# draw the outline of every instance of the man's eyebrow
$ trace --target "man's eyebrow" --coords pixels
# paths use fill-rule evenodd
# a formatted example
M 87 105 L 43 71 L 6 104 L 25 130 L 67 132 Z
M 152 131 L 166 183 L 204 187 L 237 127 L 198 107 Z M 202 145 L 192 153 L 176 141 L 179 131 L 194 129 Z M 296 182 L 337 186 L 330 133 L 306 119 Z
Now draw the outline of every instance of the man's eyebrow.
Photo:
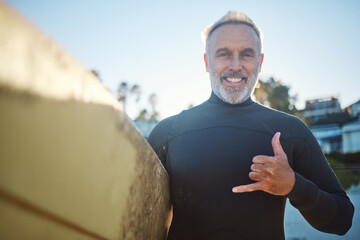
M 246 48 L 241 52 L 249 52 L 256 53 L 256 51 L 252 48 Z
M 215 54 L 216 54 L 223 51 L 228 51 L 228 48 L 220 48 L 216 50 Z
M 256 52 L 253 48 L 249 47 L 250 48 L 246 48 L 240 52 L 247 52 L 256 53 Z M 215 54 L 219 54 L 217 53 L 224 51 L 229 51 L 229 49 L 225 47 L 226 48 L 220 48 L 216 50 Z

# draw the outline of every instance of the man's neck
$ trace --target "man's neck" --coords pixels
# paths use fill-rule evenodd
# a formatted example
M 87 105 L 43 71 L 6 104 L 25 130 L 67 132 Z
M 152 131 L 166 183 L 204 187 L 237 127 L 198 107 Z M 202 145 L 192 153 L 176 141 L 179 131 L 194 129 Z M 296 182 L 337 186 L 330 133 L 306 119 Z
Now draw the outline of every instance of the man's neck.
M 225 106 L 234 107 L 239 107 L 248 106 L 254 103 L 250 96 L 249 98 L 248 98 L 244 101 L 240 103 L 234 104 L 229 103 L 224 101 L 221 99 L 212 91 L 211 95 L 208 101 L 212 103 L 215 103 L 220 104 Z

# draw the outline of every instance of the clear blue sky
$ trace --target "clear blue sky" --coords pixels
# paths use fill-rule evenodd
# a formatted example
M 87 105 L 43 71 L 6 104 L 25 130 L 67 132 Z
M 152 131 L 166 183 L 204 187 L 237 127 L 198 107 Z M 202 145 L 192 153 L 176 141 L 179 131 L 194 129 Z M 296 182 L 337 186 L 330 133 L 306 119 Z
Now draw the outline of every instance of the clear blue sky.
M 185 108 L 191 103 L 195 105 L 207 99 L 211 93 L 208 77 L 203 64 L 203 47 L 200 34 L 204 28 L 218 19 L 229 10 L 243 11 L 252 18 L 264 34 L 264 48 L 265 58 L 260 78 L 265 79 L 272 76 L 291 87 L 291 93 L 298 95 L 297 105 L 300 109 L 308 99 L 338 95 L 343 108 L 360 99 L 360 79 L 358 71 L 360 67 L 360 0 L 313 0 L 294 1 L 241 0 L 157 1 L 140 1 L 80 0 L 76 1 L 64 0 L 60 1 L 54 0 L 4 0 L 12 6 L 58 43 L 88 69 L 95 69 L 99 72 L 105 86 L 115 93 L 119 83 L 124 80 L 141 85 L 144 99 L 153 92 L 158 95 L 158 109 L 162 118 L 175 114 Z M 140 109 L 129 105 L 129 114 L 132 118 Z

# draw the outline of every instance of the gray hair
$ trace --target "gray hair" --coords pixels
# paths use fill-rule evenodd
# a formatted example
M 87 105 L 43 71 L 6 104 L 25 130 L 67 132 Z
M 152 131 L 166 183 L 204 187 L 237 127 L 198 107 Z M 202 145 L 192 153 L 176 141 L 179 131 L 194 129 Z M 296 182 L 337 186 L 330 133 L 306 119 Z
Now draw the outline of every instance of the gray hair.
M 245 24 L 251 27 L 255 32 L 259 38 L 260 40 L 260 51 L 262 54 L 262 34 L 260 30 L 252 20 L 245 14 L 241 12 L 233 11 L 227 11 L 229 12 L 225 15 L 223 17 L 213 24 L 209 26 L 202 32 L 201 36 L 204 43 L 206 53 L 207 51 L 207 43 L 208 39 L 215 30 L 220 27 L 226 24 Z

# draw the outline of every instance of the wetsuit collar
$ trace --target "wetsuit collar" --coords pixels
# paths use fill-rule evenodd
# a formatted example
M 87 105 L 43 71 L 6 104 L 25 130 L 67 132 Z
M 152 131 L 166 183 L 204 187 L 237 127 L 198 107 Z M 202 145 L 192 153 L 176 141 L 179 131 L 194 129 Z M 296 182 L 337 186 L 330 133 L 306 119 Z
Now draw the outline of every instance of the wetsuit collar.
M 243 107 L 252 105 L 254 102 L 250 97 L 243 102 L 238 104 L 230 104 L 222 100 L 212 92 L 210 98 L 209 97 L 208 102 L 213 103 L 220 104 L 225 106 L 234 107 Z

